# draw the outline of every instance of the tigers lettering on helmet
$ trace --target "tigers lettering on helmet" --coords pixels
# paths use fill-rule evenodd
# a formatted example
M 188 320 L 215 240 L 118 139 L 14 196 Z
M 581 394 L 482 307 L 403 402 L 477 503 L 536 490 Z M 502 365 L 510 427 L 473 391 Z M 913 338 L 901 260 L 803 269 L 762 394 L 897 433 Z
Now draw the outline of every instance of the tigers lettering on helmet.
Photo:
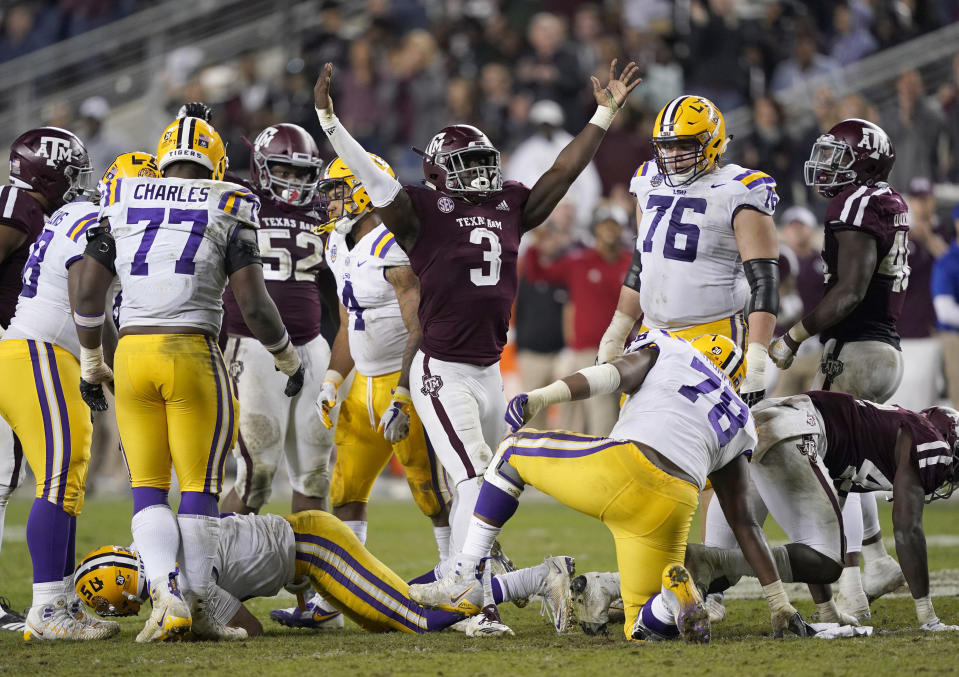
M 211 171 L 213 180 L 221 180 L 226 170 L 226 157 L 224 145 L 219 135 L 211 125 L 200 118 L 185 117 L 172 122 L 162 133 L 158 142 L 156 155 L 158 168 L 162 174 L 164 169 L 174 162 L 187 161 L 199 164 Z
M 483 196 L 502 189 L 502 175 L 500 154 L 482 131 L 470 125 L 453 125 L 444 128 L 432 137 L 425 151 L 412 149 L 423 158 L 423 168 L 426 185 L 442 193 L 455 197 Z
M 312 136 L 300 126 L 289 123 L 280 123 L 263 129 L 252 144 L 246 138 L 242 139 L 251 147 L 252 159 L 250 169 L 251 182 L 260 190 L 269 194 L 277 201 L 296 206 L 310 205 L 315 196 L 323 163 L 319 150 Z
M 333 230 L 345 235 L 351 231 L 355 223 L 365 214 L 373 210 L 373 206 L 367 190 L 359 181 L 341 158 L 337 156 L 325 169 L 319 184 L 319 191 L 328 199 L 327 210 L 329 220 L 313 229 L 319 234 Z M 367 153 L 378 168 L 395 178 L 396 174 L 390 165 L 382 158 L 372 153 Z
M 74 585 L 77 595 L 100 616 L 119 616 L 136 615 L 142 602 L 148 596 L 146 579 L 141 562 L 136 552 L 128 548 L 112 545 L 107 545 L 96 549 L 84 556 L 74 574 Z
M 887 179 L 896 159 L 894 144 L 883 129 L 873 123 L 861 119 L 851 118 L 838 123 L 814 142 L 809 159 L 804 165 L 804 181 L 807 186 L 816 187 L 820 194 L 831 197 L 839 193 L 843 186 L 850 184 L 872 186 Z
M 742 350 L 728 337 L 716 334 L 706 334 L 696 338 L 691 342 L 692 346 L 704 355 L 716 366 L 728 376 L 737 393 L 745 378 L 746 371 L 745 356 Z
M 84 145 L 76 135 L 67 130 L 55 127 L 42 127 L 24 132 L 12 143 L 10 153 L 10 181 L 14 186 L 39 193 L 49 204 L 48 214 L 52 214 L 59 207 L 80 197 L 93 197 L 95 190 L 92 163 Z
M 726 149 L 730 138 L 726 136 L 724 119 L 720 110 L 708 99 L 698 96 L 684 95 L 674 99 L 664 106 L 656 117 L 651 141 L 657 165 L 668 186 L 680 186 L 691 182 L 716 166 Z

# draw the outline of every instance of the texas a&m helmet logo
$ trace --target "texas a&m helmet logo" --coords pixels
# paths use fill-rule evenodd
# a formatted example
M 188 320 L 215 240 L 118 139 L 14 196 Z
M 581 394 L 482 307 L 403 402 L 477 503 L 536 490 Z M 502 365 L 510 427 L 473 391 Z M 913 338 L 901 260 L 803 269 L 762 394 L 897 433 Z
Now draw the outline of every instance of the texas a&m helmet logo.
M 69 140 L 62 138 L 51 136 L 42 136 L 40 144 L 36 152 L 37 157 L 46 158 L 47 165 L 56 166 L 58 162 L 64 161 L 68 163 L 72 161 L 73 152 Z

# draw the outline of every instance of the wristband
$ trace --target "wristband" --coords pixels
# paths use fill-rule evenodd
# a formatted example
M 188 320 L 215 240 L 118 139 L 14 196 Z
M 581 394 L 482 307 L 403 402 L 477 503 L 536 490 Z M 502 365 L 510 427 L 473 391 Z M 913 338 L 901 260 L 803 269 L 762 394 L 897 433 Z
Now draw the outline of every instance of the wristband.
M 325 133 L 329 134 L 331 130 L 335 128 L 338 122 L 338 119 L 334 113 L 331 100 L 330 106 L 326 109 L 321 109 L 315 108 L 319 121 Z
M 763 593 L 772 611 L 780 609 L 789 605 L 789 600 L 781 580 L 778 579 L 772 583 L 762 586 Z
M 101 313 L 96 315 L 85 315 L 75 311 L 73 313 L 75 325 L 80 328 L 85 329 L 96 329 L 102 326 L 105 319 L 105 313 Z
M 931 599 L 928 595 L 921 598 L 914 598 L 914 602 L 916 609 L 917 617 L 921 626 L 931 623 L 938 623 L 939 620 L 934 611 Z
M 336 370 L 332 369 L 328 369 L 324 377 L 324 382 L 332 382 L 337 388 L 341 385 L 344 380 L 344 376 Z
M 589 123 L 593 124 L 604 130 L 608 130 L 616 114 L 615 110 L 607 106 L 599 105 L 595 113 L 589 121 Z
M 288 333 L 285 328 L 283 334 L 279 340 L 270 344 L 263 344 L 266 349 L 271 353 L 275 355 L 283 351 L 287 347 L 290 342 Z
M 605 394 L 616 392 L 619 387 L 621 380 L 621 376 L 617 368 L 609 363 L 587 367 L 575 372 L 582 375 L 586 378 L 590 391 L 590 397 Z
M 397 386 L 391 391 L 391 396 L 393 400 L 408 404 L 412 404 L 411 394 L 408 388 Z
M 802 320 L 791 327 L 786 334 L 791 340 L 795 342 L 796 347 L 811 336 L 804 326 Z

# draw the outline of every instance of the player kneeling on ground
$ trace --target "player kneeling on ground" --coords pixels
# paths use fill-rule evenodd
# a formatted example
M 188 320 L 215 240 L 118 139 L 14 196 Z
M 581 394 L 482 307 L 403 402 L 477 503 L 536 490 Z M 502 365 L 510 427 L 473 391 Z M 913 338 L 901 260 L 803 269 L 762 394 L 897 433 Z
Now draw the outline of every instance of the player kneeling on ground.
M 493 605 L 482 610 L 461 604 L 455 612 L 425 609 L 406 595 L 407 583 L 370 553 L 342 521 L 323 511 L 305 511 L 285 517 L 274 515 L 229 515 L 220 519 L 218 545 L 213 563 L 216 579 L 209 596 L 207 611 L 218 623 L 245 630 L 250 637 L 264 632 L 260 623 L 240 602 L 253 597 L 272 597 L 284 589 L 299 593 L 312 586 L 330 604 L 370 632 L 400 631 L 415 633 L 439 631 L 465 619 L 464 615 L 472 615 L 462 628 L 469 637 L 513 633 L 500 621 Z M 142 561 L 135 549 L 107 545 L 90 552 L 78 566 L 74 579 L 77 594 L 101 616 L 135 615 L 150 595 Z M 568 579 L 552 575 L 552 560 L 571 560 L 565 557 L 553 557 L 543 565 L 496 576 L 489 581 L 496 603 L 538 593 L 554 599 L 557 607 L 569 605 Z
M 756 447 L 755 425 L 748 407 L 735 392 L 744 379 L 744 354 L 729 338 L 707 334 L 690 343 L 657 329 L 639 335 L 624 355 L 607 364 L 588 367 L 538 390 L 516 396 L 508 406 L 507 419 L 514 431 L 549 404 L 582 399 L 602 393 L 624 392 L 629 395 L 608 438 L 557 431 L 518 431 L 504 440 L 485 474 L 463 551 L 455 557 L 454 573 L 435 583 L 410 586 L 411 598 L 424 604 L 440 607 L 475 585 L 475 564 L 488 553 L 493 539 L 518 507 L 518 498 L 528 483 L 569 506 L 603 521 L 614 535 L 625 610 L 625 634 L 630 640 L 681 638 L 687 641 L 709 641 L 709 620 L 700 594 L 683 565 L 688 532 L 700 492 L 709 477 L 747 558 L 758 572 L 771 608 L 774 632 L 779 636 L 788 629 L 805 636 L 809 628 L 789 602 L 767 544 L 746 503 L 747 456 Z M 557 629 L 568 624 L 570 618 L 555 618 Z

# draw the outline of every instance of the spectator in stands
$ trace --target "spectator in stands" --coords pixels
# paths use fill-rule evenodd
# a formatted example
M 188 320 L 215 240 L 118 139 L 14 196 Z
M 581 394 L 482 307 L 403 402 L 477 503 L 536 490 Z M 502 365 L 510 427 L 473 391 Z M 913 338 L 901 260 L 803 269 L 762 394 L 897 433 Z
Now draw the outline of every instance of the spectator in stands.
M 629 183 L 633 175 L 642 164 L 652 158 L 652 147 L 648 140 L 651 135 L 651 126 L 656 114 L 631 107 L 616 116 L 593 160 L 600 177 L 602 195 L 607 199 L 627 191 Z M 631 213 L 635 206 L 635 199 L 629 198 L 626 208 Z
M 564 20 L 552 13 L 542 12 L 535 15 L 530 22 L 527 33 L 529 48 L 520 58 L 516 67 L 517 87 L 530 93 L 535 100 L 550 100 L 561 103 L 565 119 L 579 120 L 582 106 L 581 99 L 583 92 L 582 81 L 586 74 L 580 73 L 576 54 L 567 38 Z
M 954 407 L 959 406 L 959 240 L 953 240 L 947 252 L 937 259 L 933 268 L 931 289 L 946 370 L 946 379 L 949 398 Z M 959 204 L 951 210 L 955 235 L 959 238 Z
M 823 295 L 824 281 L 824 269 L 821 253 L 822 228 L 812 211 L 803 206 L 793 206 L 783 211 L 779 224 L 780 248 L 781 307 L 777 323 L 783 332 L 817 304 Z M 771 393 L 775 398 L 806 391 L 810 388 L 819 365 L 822 348 L 818 341 L 804 341 L 790 369 L 779 372 L 779 379 Z
M 831 42 L 830 57 L 841 66 L 845 66 L 873 53 L 878 49 L 878 43 L 874 36 L 869 32 L 867 24 L 855 20 L 852 9 L 843 2 L 838 2 L 835 6 L 833 13 L 833 34 Z
M 686 66 L 686 79 L 690 90 L 709 98 L 722 110 L 727 111 L 734 109 L 745 102 L 747 80 L 743 50 L 743 25 L 738 15 L 736 0 L 710 0 L 705 4 L 699 0 L 692 0 L 690 7 L 689 57 Z
M 606 319 L 612 315 L 616 307 L 621 287 L 632 258 L 632 250 L 624 244 L 623 233 L 629 221 L 627 212 L 618 206 L 601 206 L 596 210 L 593 226 L 594 244 L 592 248 L 575 250 L 551 260 L 546 259 L 534 245 L 529 248 L 524 256 L 525 276 L 531 282 L 541 281 L 565 287 L 568 291 L 572 315 L 571 322 L 571 335 L 567 337 L 567 345 L 572 349 L 570 371 L 594 364 L 599 343 L 605 330 Z M 563 420 L 563 427 L 594 435 L 608 435 L 618 415 L 618 396 L 611 395 L 591 398 L 583 402 L 572 403 L 581 407 L 579 419 Z
M 896 326 L 900 335 L 904 366 L 903 378 L 898 389 L 889 402 L 917 411 L 936 404 L 941 389 L 942 353 L 939 340 L 934 334 L 936 316 L 931 293 L 931 280 L 934 261 L 948 250 L 948 245 L 939 232 L 939 225 L 936 221 L 936 201 L 931 180 L 925 177 L 915 177 L 909 183 L 906 193 L 911 219 L 908 243 L 908 263 L 910 271 L 902 313 Z
M 513 95 L 512 90 L 512 75 L 510 70 L 505 64 L 498 62 L 484 64 L 480 72 L 479 85 L 480 91 L 477 108 L 478 125 L 499 148 L 510 148 L 514 145 L 511 141 L 510 106 Z
M 944 122 L 948 140 L 949 154 L 945 162 L 946 179 L 955 183 L 959 183 L 959 52 L 952 59 L 952 78 L 940 88 L 939 96 L 944 116 Z
M 13 4 L 2 17 L 2 24 L 0 24 L 0 63 L 26 54 L 44 45 L 43 41 L 36 30 L 36 11 L 26 2 Z
M 799 151 L 788 134 L 780 106 L 771 96 L 763 96 L 754 101 L 752 107 L 754 124 L 752 132 L 745 138 L 740 147 L 743 165 L 749 167 L 761 167 L 777 180 L 777 191 L 784 205 L 794 203 L 791 176 L 794 171 L 794 163 L 801 159 L 795 156 Z
M 117 156 L 130 150 L 130 145 L 116 129 L 105 124 L 110 114 L 110 107 L 106 99 L 100 96 L 93 96 L 84 100 L 79 107 L 80 128 L 78 133 L 84 141 L 92 160 L 94 169 L 94 176 L 101 177 Z
M 536 282 L 530 281 L 524 266 L 520 271 L 515 313 L 515 336 L 517 352 L 517 363 L 524 392 L 547 385 L 557 378 L 565 374 L 565 364 L 560 357 L 566 344 L 564 336 L 564 309 L 570 296 L 564 287 L 541 280 Z M 569 201 L 563 201 L 556 208 L 548 221 L 530 234 L 532 246 L 541 256 L 550 260 L 557 258 L 567 251 L 571 243 L 570 233 L 575 211 Z M 547 411 L 543 410 L 528 423 L 532 428 L 548 429 Z
M 504 175 L 506 179 L 519 181 L 527 185 L 533 185 L 542 174 L 551 167 L 559 153 L 574 138 L 563 128 L 564 120 L 563 109 L 555 101 L 539 100 L 530 108 L 528 118 L 530 124 L 536 126 L 533 135 L 518 145 L 510 157 L 504 169 Z M 591 162 L 573 183 L 565 197 L 576 207 L 576 219 L 573 239 L 585 240 L 596 204 L 601 196 L 601 183 L 595 165 Z
M 805 31 L 796 36 L 792 56 L 778 64 L 775 69 L 771 84 L 772 92 L 783 92 L 805 84 L 811 79 L 820 76 L 824 76 L 837 73 L 838 65 L 833 59 L 818 52 L 816 37 L 811 31 Z
M 937 144 L 943 129 L 941 116 L 925 101 L 924 89 L 920 74 L 915 70 L 906 70 L 896 80 L 896 98 L 894 103 L 881 111 L 880 125 L 893 141 L 896 151 L 896 161 L 888 179 L 892 186 L 905 186 L 914 177 L 920 176 L 929 177 L 935 176 Z

